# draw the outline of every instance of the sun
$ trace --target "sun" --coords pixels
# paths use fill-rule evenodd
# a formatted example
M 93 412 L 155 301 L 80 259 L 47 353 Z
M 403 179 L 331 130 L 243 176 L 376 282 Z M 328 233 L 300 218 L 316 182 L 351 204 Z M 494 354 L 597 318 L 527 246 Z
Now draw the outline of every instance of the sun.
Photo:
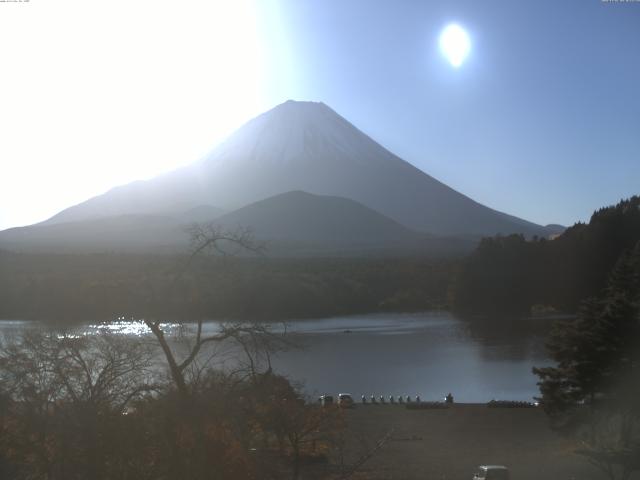
M 468 34 L 462 27 L 456 24 L 449 24 L 442 31 L 439 38 L 439 45 L 441 52 L 444 56 L 455 69 L 461 66 L 469 55 L 471 48 L 471 42 Z

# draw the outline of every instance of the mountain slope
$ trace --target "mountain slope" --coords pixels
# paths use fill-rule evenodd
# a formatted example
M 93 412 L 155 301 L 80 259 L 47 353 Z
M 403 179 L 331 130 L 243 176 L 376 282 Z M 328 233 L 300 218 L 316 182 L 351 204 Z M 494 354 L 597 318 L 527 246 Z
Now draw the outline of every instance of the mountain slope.
M 267 254 L 274 257 L 309 256 L 358 256 L 426 254 L 432 256 L 458 255 L 470 252 L 476 242 L 472 238 L 462 239 L 441 238 L 414 231 L 352 200 L 338 197 L 312 195 L 306 192 L 296 191 L 278 195 L 250 204 L 235 211 L 211 220 L 214 224 L 229 230 L 249 228 L 256 240 L 267 244 Z M 140 215 L 124 215 L 69 222 L 45 224 L 11 229 L 0 233 L 0 248 L 25 252 L 69 252 L 186 253 L 189 247 L 187 228 L 197 216 L 208 217 L 219 210 L 205 205 L 174 216 Z
M 382 215 L 352 200 L 338 197 L 312 195 L 301 191 L 293 191 L 271 197 L 241 208 L 216 220 L 219 224 L 231 229 L 238 227 L 249 227 L 256 237 L 262 239 L 325 245 L 385 245 L 417 242 L 425 236 L 417 233 Z
M 170 252 L 183 251 L 188 243 L 188 237 L 181 222 L 172 217 L 136 214 L 132 214 L 60 223 L 44 224 L 14 228 L 0 232 L 0 247 L 19 252 L 65 252 L 69 253 L 113 251 L 124 252 Z
M 205 160 L 151 180 L 122 186 L 63 211 L 47 222 L 54 223 L 123 214 L 170 214 L 205 204 L 215 205 L 229 211 L 270 196 L 300 189 L 314 194 L 337 196 L 352 199 L 410 228 L 441 235 L 516 233 L 547 235 L 544 227 L 486 207 L 459 193 L 389 152 L 328 107 L 321 103 L 288 101 L 248 122 L 216 149 Z
M 238 228 L 249 228 L 256 239 L 267 242 L 267 255 L 272 256 L 387 256 L 426 255 L 437 257 L 467 254 L 472 250 L 477 240 L 473 238 L 452 238 L 438 237 L 412 230 L 355 201 L 340 197 L 315 195 L 300 191 L 293 191 L 271 197 L 251 204 L 216 219 L 215 223 L 231 230 Z

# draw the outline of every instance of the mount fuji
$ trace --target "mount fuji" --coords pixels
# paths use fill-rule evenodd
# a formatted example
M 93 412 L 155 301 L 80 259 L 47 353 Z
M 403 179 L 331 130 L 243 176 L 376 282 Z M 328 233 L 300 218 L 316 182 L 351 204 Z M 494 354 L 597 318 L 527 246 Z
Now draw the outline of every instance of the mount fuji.
M 284 193 L 296 191 L 312 194 L 319 202 L 330 197 L 338 197 L 352 201 L 393 222 L 406 237 L 407 230 L 441 236 L 474 236 L 519 233 L 530 235 L 547 236 L 557 231 L 489 208 L 454 190 L 390 152 L 323 103 L 287 101 L 247 122 L 203 160 L 147 181 L 139 181 L 119 187 L 64 210 L 37 227 L 52 226 L 66 224 L 94 224 L 109 218 L 152 216 L 156 225 L 158 218 L 172 218 L 178 223 L 187 221 L 198 211 L 200 221 L 209 212 L 218 216 Z M 0 245 L 3 238 L 18 228 L 0 232 Z M 28 239 L 29 235 L 22 231 L 19 238 Z M 331 216 L 329 205 L 324 211 Z

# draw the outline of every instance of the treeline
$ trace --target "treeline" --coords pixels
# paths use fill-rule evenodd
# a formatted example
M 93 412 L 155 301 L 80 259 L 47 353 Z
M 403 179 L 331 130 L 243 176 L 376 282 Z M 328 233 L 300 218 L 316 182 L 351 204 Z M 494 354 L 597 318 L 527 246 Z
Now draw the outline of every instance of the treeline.
M 0 252 L 0 319 L 32 319 L 66 323 L 111 320 L 118 316 L 180 320 L 211 318 L 273 320 L 388 311 L 416 311 L 446 307 L 448 291 L 455 269 L 453 261 L 420 258 L 376 259 L 290 259 L 219 257 L 196 257 L 190 264 L 186 256 L 95 254 L 91 255 L 53 255 Z
M 575 452 L 584 456 L 607 477 L 613 479 L 627 479 L 640 470 L 640 375 L 638 370 L 640 349 L 640 241 L 633 250 L 623 253 L 612 270 L 605 289 L 596 297 L 585 299 L 575 319 L 556 322 L 546 342 L 548 353 L 554 365 L 532 369 L 539 378 L 542 406 L 550 418 L 552 427 L 574 438 L 581 447 Z
M 538 238 L 528 240 L 519 235 L 503 236 L 483 239 L 474 253 L 463 262 L 453 288 L 453 304 L 458 311 L 479 314 L 528 314 L 533 311 L 556 311 L 572 313 L 576 312 L 582 300 L 596 295 L 605 287 L 609 274 L 620 257 L 635 246 L 640 240 L 640 197 L 636 196 L 615 205 L 598 210 L 592 216 L 588 224 L 578 223 L 553 240 Z

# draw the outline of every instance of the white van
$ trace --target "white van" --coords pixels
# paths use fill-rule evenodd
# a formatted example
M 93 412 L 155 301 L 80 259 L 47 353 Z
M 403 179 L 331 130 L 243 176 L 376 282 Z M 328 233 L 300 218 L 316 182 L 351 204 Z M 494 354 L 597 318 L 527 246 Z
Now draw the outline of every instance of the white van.
M 338 396 L 338 405 L 341 407 L 345 407 L 349 408 L 354 406 L 354 402 L 351 394 L 347 393 L 339 393 Z
M 473 477 L 473 480 L 509 480 L 510 478 L 509 471 L 507 467 L 500 465 L 480 465 L 477 470 Z

